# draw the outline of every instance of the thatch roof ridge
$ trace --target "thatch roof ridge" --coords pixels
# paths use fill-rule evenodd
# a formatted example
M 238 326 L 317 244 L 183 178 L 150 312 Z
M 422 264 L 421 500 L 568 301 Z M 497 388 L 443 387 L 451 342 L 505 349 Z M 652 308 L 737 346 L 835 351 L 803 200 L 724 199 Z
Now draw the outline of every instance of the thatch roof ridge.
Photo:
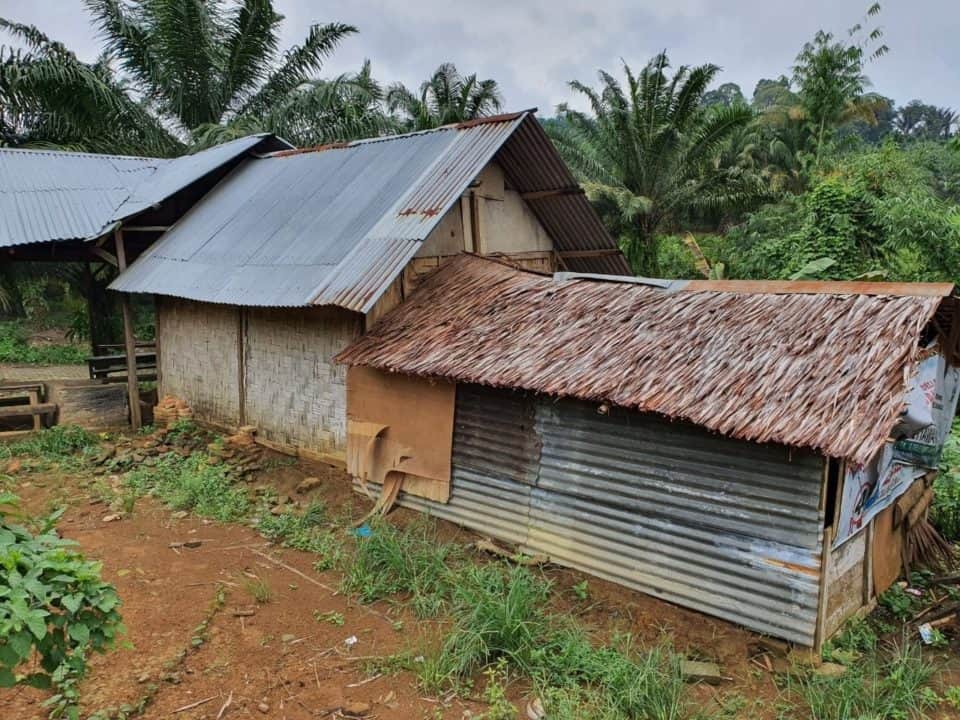
M 926 289 L 916 296 L 830 293 L 827 287 L 811 293 L 736 292 L 698 289 L 695 284 L 673 291 L 641 285 L 580 279 L 558 281 L 464 254 L 431 275 L 409 301 L 392 312 L 337 357 L 341 362 L 391 371 L 605 402 L 688 421 L 740 439 L 813 448 L 830 456 L 866 462 L 885 441 L 903 409 L 905 386 L 915 366 L 920 338 L 944 298 Z

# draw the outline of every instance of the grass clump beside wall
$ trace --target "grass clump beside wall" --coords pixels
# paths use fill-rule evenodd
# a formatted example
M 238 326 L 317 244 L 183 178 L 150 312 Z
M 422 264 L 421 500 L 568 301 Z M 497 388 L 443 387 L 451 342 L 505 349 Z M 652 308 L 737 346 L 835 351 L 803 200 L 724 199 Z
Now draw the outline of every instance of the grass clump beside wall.
M 890 718 L 896 720 L 926 717 L 926 711 L 938 703 L 939 698 L 929 685 L 934 673 L 934 665 L 925 659 L 919 647 L 910 643 L 903 643 L 883 648 L 876 653 L 865 655 L 862 661 L 848 665 L 846 671 L 838 676 L 822 676 L 815 673 L 788 676 L 781 716 L 785 720 L 833 720 L 837 718 Z
M 247 516 L 250 510 L 250 502 L 244 489 L 236 487 L 227 467 L 222 464 L 211 464 L 208 457 L 200 452 L 183 457 L 175 453 L 169 453 L 160 457 L 156 465 L 136 467 L 125 476 L 125 484 L 136 493 L 153 495 L 168 505 L 179 510 L 190 510 L 201 516 L 225 522 L 237 520 Z
M 358 537 L 349 564 L 344 568 L 343 589 L 347 592 L 356 595 L 364 602 L 372 602 L 393 595 L 403 593 L 409 594 L 411 607 L 420 618 L 434 616 L 442 611 L 449 601 L 455 581 L 456 569 L 462 565 L 466 556 L 461 545 L 441 542 L 437 536 L 434 525 L 425 517 L 402 529 L 382 521 L 372 523 L 370 537 Z
M 480 671 L 504 681 L 513 675 L 532 679 L 550 718 L 618 720 L 637 718 L 668 720 L 685 716 L 684 684 L 680 668 L 681 658 L 664 646 L 642 651 L 632 647 L 629 638 L 621 638 L 615 646 L 596 646 L 580 626 L 550 608 L 553 584 L 540 573 L 525 566 L 495 561 L 477 565 L 470 561 L 462 545 L 440 542 L 432 522 L 425 518 L 403 529 L 381 522 L 374 523 L 370 537 L 357 538 L 355 551 L 345 569 L 343 588 L 368 602 L 398 594 L 409 594 L 412 609 L 422 617 L 446 612 L 443 640 L 436 645 L 392 660 L 396 665 L 415 672 L 422 687 L 428 692 L 467 691 Z

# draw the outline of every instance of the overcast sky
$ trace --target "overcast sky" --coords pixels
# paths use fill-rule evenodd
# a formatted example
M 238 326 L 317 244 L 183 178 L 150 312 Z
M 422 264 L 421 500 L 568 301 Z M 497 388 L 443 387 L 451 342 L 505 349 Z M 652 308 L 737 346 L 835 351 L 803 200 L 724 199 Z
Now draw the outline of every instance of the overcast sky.
M 863 16 L 868 0 L 593 0 L 589 2 L 562 0 L 475 0 L 467 3 L 444 0 L 352 0 L 348 4 L 313 0 L 276 0 L 275 6 L 286 16 L 282 31 L 284 47 L 300 41 L 314 22 L 342 21 L 358 26 L 360 32 L 346 41 L 327 64 L 325 75 L 357 69 L 364 58 L 372 59 L 375 77 L 385 82 L 399 80 L 414 88 L 442 61 L 453 60 L 461 71 L 497 79 L 504 92 L 507 110 L 538 106 L 542 115 L 551 115 L 556 104 L 571 97 L 565 83 L 572 78 L 593 82 L 598 68 L 617 69 L 621 57 L 637 68 L 662 48 L 667 50 L 674 65 L 713 62 L 724 68 L 718 82 L 738 82 L 749 98 L 757 79 L 787 73 L 800 46 L 821 27 L 841 34 Z M 914 98 L 960 109 L 960 0 L 886 0 L 880 20 L 891 53 L 867 67 L 875 89 L 903 104 Z M 95 57 L 98 45 L 81 0 L 0 0 L 0 16 L 36 25 L 86 59 Z

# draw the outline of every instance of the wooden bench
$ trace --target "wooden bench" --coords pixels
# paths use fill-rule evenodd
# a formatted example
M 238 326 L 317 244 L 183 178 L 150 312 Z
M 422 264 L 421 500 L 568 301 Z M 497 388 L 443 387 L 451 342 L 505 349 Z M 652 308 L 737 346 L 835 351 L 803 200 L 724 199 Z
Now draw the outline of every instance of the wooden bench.
M 94 356 L 87 358 L 88 371 L 90 379 L 108 379 L 114 373 L 126 373 L 127 369 L 126 358 L 124 354 L 111 354 Z M 145 351 L 135 354 L 137 375 L 140 379 L 156 379 L 157 360 L 156 352 Z
M 9 383 L 0 383 L 0 419 L 23 417 L 32 417 L 34 430 L 39 430 L 43 427 L 42 416 L 55 413 L 57 409 L 57 404 L 41 402 L 45 387 L 43 383 L 30 383 L 13 382 Z M 0 435 L 6 434 L 0 431 Z

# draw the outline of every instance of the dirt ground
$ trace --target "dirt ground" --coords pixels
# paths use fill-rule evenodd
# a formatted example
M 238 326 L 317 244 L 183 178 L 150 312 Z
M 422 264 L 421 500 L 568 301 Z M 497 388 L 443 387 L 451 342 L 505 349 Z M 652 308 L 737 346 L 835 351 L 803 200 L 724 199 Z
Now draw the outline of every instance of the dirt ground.
M 121 646 L 105 655 L 92 657 L 90 674 L 82 685 L 82 718 L 100 710 L 150 701 L 141 717 L 195 720 L 221 718 L 310 718 L 362 716 L 387 720 L 468 718 L 484 712 L 484 704 L 453 697 L 423 697 L 410 673 L 378 675 L 368 661 L 414 646 L 423 635 L 435 637 L 443 630 L 434 622 L 419 623 L 396 602 L 385 601 L 363 607 L 337 592 L 340 578 L 336 571 L 316 573 L 311 555 L 270 545 L 251 528 L 238 524 L 221 524 L 172 512 L 149 498 L 138 499 L 132 513 L 117 521 L 103 522 L 110 510 L 93 500 L 88 480 L 36 474 L 18 477 L 17 491 L 27 509 L 39 513 L 65 501 L 70 507 L 58 525 L 63 536 L 77 540 L 86 556 L 102 561 L 104 577 L 119 590 L 127 633 Z M 630 632 L 644 644 L 666 638 L 689 658 L 717 661 L 728 680 L 717 686 L 701 684 L 690 687 L 691 697 L 709 714 L 736 699 L 738 709 L 725 717 L 775 718 L 778 693 L 771 671 L 751 656 L 758 637 L 742 629 L 566 569 L 547 569 L 569 611 L 602 633 Z M 303 476 L 321 476 L 325 483 L 316 491 L 334 514 L 349 506 L 359 515 L 370 503 L 351 492 L 346 476 L 331 468 L 300 463 L 265 471 L 255 482 L 274 484 L 280 493 L 291 492 Z M 22 720 L 47 717 L 40 705 L 46 694 L 30 689 L 0 690 L 0 717 Z M 270 587 L 271 601 L 258 605 L 245 586 L 256 579 Z M 477 537 L 448 523 L 440 523 L 444 538 L 469 542 Z M 588 578 L 591 603 L 576 602 L 571 587 Z M 343 625 L 317 621 L 314 613 L 340 613 Z M 400 509 L 389 517 L 396 522 L 407 522 L 414 514 Z M 525 688 L 516 686 L 510 693 L 523 710 Z M 197 548 L 176 547 L 187 541 L 200 541 Z

